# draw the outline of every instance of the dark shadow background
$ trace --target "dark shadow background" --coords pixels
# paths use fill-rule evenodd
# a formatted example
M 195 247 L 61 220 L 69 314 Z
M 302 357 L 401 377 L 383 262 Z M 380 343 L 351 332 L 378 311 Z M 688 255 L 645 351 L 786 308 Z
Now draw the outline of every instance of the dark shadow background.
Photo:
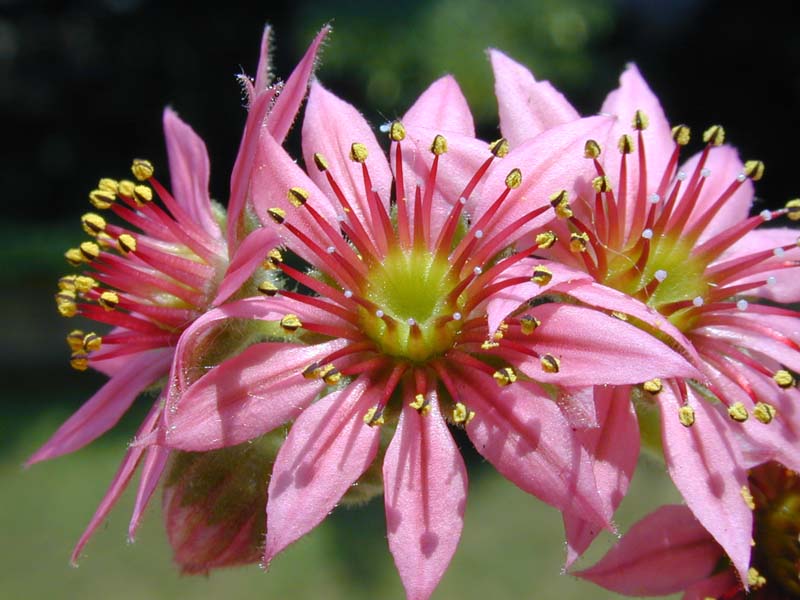
M 200 3 L 148 0 L 65 1 L 0 0 L 0 92 L 2 184 L 0 226 L 5 293 L 0 295 L 3 329 L 0 363 L 2 390 L 0 455 L 15 446 L 24 458 L 46 439 L 47 431 L 27 427 L 44 413 L 70 414 L 104 378 L 70 370 L 63 337 L 72 327 L 57 316 L 52 300 L 58 276 L 69 271 L 61 253 L 83 239 L 79 218 L 89 208 L 85 198 L 100 177 L 125 177 L 132 157 L 150 157 L 165 178 L 166 160 L 160 123 L 163 106 L 170 105 L 205 139 L 212 160 L 212 196 L 224 200 L 245 114 L 235 74 L 254 71 L 262 28 L 267 20 L 275 27 L 275 73 L 286 77 L 320 25 L 333 20 L 334 32 L 323 54 L 318 76 L 329 88 L 359 107 L 374 125 L 400 114 L 433 79 L 450 71 L 456 75 L 474 109 L 480 137 L 497 138 L 496 111 L 490 68 L 482 50 L 494 45 L 532 68 L 539 79 L 550 79 L 586 115 L 597 110 L 627 62 L 634 60 L 659 96 L 671 121 L 692 125 L 696 139 L 705 126 L 720 122 L 744 159 L 759 158 L 767 164 L 767 175 L 756 187 L 763 206 L 779 206 L 800 192 L 795 175 L 800 117 L 800 37 L 797 19 L 790 3 L 689 0 L 650 2 L 643 0 L 554 0 L 497 2 L 492 8 L 477 0 L 395 1 L 389 9 L 383 3 L 306 1 L 245 3 L 231 0 L 203 10 Z M 144 408 L 139 408 L 117 429 L 118 444 L 129 437 Z M 367 518 L 381 527 L 380 507 Z M 297 153 L 297 129 L 288 144 Z M 351 514 L 338 522 L 358 520 Z

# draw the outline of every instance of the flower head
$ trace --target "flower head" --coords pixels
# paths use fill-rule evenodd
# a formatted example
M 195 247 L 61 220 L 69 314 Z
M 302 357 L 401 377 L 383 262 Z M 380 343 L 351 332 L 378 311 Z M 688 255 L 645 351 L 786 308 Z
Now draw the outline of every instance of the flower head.
M 235 294 L 257 295 L 256 287 L 266 276 L 262 270 L 253 274 L 263 257 L 262 245 L 277 241 L 273 232 L 245 225 L 248 186 L 256 139 L 266 118 L 267 128 L 282 141 L 301 104 L 320 44 L 327 33 L 324 28 L 284 87 L 267 85 L 262 74 L 250 88 L 251 109 L 232 179 L 232 197 L 228 212 L 210 199 L 208 188 L 210 166 L 204 142 L 172 109 L 165 110 L 163 121 L 172 183 L 170 191 L 156 179 L 152 162 L 136 158 L 131 166 L 132 179 L 103 178 L 88 197 L 94 211 L 82 215 L 82 226 L 89 239 L 66 251 L 66 260 L 80 272 L 61 277 L 55 299 L 59 314 L 113 327 L 107 334 L 75 329 L 67 335 L 72 367 L 82 371 L 91 367 L 111 376 L 108 382 L 57 430 L 51 439 L 29 459 L 28 464 L 70 453 L 88 444 L 115 425 L 140 393 L 156 384 L 169 373 L 176 345 L 184 331 L 202 314 Z M 165 448 L 130 448 L 107 493 L 73 552 L 73 561 L 124 490 L 139 463 L 143 461 L 143 471 L 129 533 L 132 539 L 142 512 L 154 490 L 170 453 Z M 136 436 L 145 437 L 160 427 L 163 403 L 159 397 Z M 265 46 L 263 42 L 259 74 L 269 71 Z
M 635 393 L 644 403 L 660 405 L 663 448 L 670 474 L 695 514 L 730 555 L 743 576 L 747 571 L 751 514 L 737 492 L 746 481 L 745 467 L 771 458 L 798 470 L 797 434 L 800 424 L 792 403 L 794 382 L 790 372 L 800 368 L 797 312 L 772 304 L 756 304 L 760 299 L 786 303 L 800 299 L 797 270 L 798 231 L 786 228 L 755 230 L 759 225 L 785 216 L 796 221 L 798 201 L 750 217 L 754 185 L 765 173 L 761 161 L 740 162 L 735 150 L 725 144 L 724 128 L 713 125 L 702 133 L 703 150 L 680 167 L 680 154 L 691 138 L 687 125 L 670 126 L 657 99 L 633 65 L 621 77 L 621 87 L 609 95 L 601 110 L 617 120 L 604 137 L 586 138 L 582 153 L 595 170 L 573 196 L 553 196 L 553 208 L 561 223 L 552 227 L 561 240 L 550 249 L 551 255 L 654 309 L 686 336 L 693 359 L 704 376 L 690 381 L 675 379 L 651 385 Z M 503 134 L 522 141 L 546 128 L 577 118 L 577 114 L 561 95 L 500 52 L 492 52 Z
M 384 127 L 392 144 L 388 162 L 370 128 L 356 110 L 317 84 L 312 85 L 302 132 L 306 175 L 269 135 L 263 135 L 252 184 L 254 208 L 263 221 L 282 235 L 283 249 L 272 254 L 271 262 L 295 287 L 266 287 L 264 299 L 246 299 L 211 311 L 196 321 L 178 344 L 166 421 L 156 441 L 173 448 L 202 452 L 251 440 L 291 419 L 295 421 L 276 458 L 268 493 L 265 562 L 320 523 L 378 456 L 382 428 L 395 429 L 382 460 L 389 545 L 409 598 L 428 598 L 454 553 L 463 524 L 467 482 L 465 467 L 447 425 L 464 428 L 478 451 L 516 485 L 566 512 L 579 514 L 597 527 L 608 527 L 610 516 L 598 494 L 591 457 L 571 426 L 572 413 L 555 402 L 549 386 L 641 382 L 659 375 L 694 373 L 693 369 L 668 346 L 626 322 L 594 307 L 629 309 L 651 319 L 643 305 L 599 286 L 594 302 L 559 301 L 581 285 L 594 285 L 586 275 L 536 257 L 555 237 L 542 227 L 551 219 L 547 198 L 553 180 L 585 163 L 561 159 L 586 131 L 601 131 L 610 123 L 603 117 L 574 122 L 514 154 L 503 139 L 488 145 L 475 139 L 471 116 L 456 83 L 448 76 L 433 84 L 402 119 Z M 192 351 L 220 321 L 255 319 L 263 323 L 265 338 L 197 379 L 185 367 L 196 362 Z M 302 269 L 288 252 L 307 264 Z

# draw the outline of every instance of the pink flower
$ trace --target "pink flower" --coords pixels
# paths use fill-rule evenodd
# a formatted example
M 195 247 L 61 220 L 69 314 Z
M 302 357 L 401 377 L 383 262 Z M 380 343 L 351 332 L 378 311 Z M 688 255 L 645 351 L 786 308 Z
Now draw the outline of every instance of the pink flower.
M 252 183 L 254 209 L 267 226 L 279 231 L 285 247 L 310 267 L 306 270 L 274 251 L 272 261 L 298 289 L 263 289 L 268 297 L 231 303 L 202 315 L 179 340 L 164 428 L 147 440 L 186 451 L 207 451 L 242 443 L 295 420 L 276 458 L 268 489 L 265 563 L 320 523 L 380 454 L 381 426 L 395 429 L 382 460 L 388 543 L 409 599 L 429 598 L 452 558 L 462 529 L 467 487 L 466 470 L 447 424 L 463 427 L 478 451 L 515 485 L 568 513 L 579 514 L 595 527 L 609 527 L 610 515 L 598 493 L 592 456 L 574 432 L 573 420 L 586 418 L 581 401 L 563 394 L 556 403 L 543 386 L 635 383 L 657 376 L 693 375 L 693 368 L 661 341 L 625 322 L 628 314 L 653 323 L 658 314 L 617 292 L 595 285 L 587 275 L 532 256 L 555 241 L 542 227 L 552 218 L 547 198 L 557 183 L 587 169 L 577 152 L 586 136 L 600 135 L 610 127 L 610 119 L 598 116 L 559 127 L 507 154 L 505 139 L 488 145 L 475 139 L 472 118 L 457 83 L 448 76 L 434 83 L 400 121 L 386 127 L 393 144 L 388 162 L 369 126 L 354 108 L 313 83 L 302 132 L 307 175 L 268 133 L 262 136 Z M 266 340 L 255 344 L 196 379 L 186 376 L 185 366 L 197 364 L 196 350 L 221 323 L 243 319 L 262 321 Z M 582 305 L 559 299 L 589 285 L 594 297 Z M 665 324 L 667 334 L 681 335 Z M 619 311 L 616 319 L 602 311 Z
M 170 109 L 165 109 L 163 121 L 172 182 L 172 194 L 153 175 L 154 169 L 150 161 L 135 159 L 131 168 L 136 181 L 103 179 L 88 198 L 95 209 L 113 214 L 111 219 L 92 212 L 82 216 L 83 230 L 93 238 L 66 252 L 68 262 L 83 272 L 61 278 L 56 299 L 57 308 L 64 317 L 80 316 L 113 328 L 106 336 L 74 329 L 66 338 L 72 352 L 71 365 L 80 371 L 92 367 L 111 377 L 28 461 L 28 465 L 72 452 L 88 444 L 115 425 L 138 395 L 168 375 L 176 347 L 185 329 L 201 315 L 241 289 L 244 294 L 258 293 L 249 279 L 264 256 L 263 245 L 276 243 L 275 234 L 260 227 L 248 235 L 243 220 L 256 140 L 270 108 L 267 127 L 279 141 L 284 138 L 303 99 L 318 49 L 329 28 L 322 30 L 284 87 L 267 85 L 269 27 L 264 34 L 256 83 L 248 83 L 250 110 L 231 182 L 231 198 L 227 218 L 223 208 L 211 201 L 208 190 L 209 160 L 204 142 Z M 144 465 L 128 535 L 133 538 L 139 519 L 157 484 L 170 453 L 163 447 L 131 447 L 90 523 L 71 555 L 74 563 L 88 539 L 118 499 L 141 461 Z M 146 436 L 159 428 L 164 400 L 159 397 L 136 435 Z
M 640 521 L 595 565 L 576 574 L 609 590 L 628 595 L 653 596 L 684 592 L 683 600 L 703 600 L 707 598 L 769 600 L 800 597 L 800 547 L 797 542 L 800 531 L 800 476 L 776 463 L 767 463 L 749 471 L 749 487 L 745 488 L 744 498 L 755 516 L 752 536 L 755 543 L 752 562 L 747 571 L 744 585 L 722 549 L 685 506 L 663 506 Z
M 552 199 L 561 223 L 554 228 L 562 242 L 550 248 L 551 256 L 650 306 L 688 338 L 690 355 L 704 377 L 650 383 L 634 397 L 660 408 L 663 449 L 670 474 L 694 514 L 730 556 L 742 576 L 746 577 L 752 516 L 739 493 L 746 481 L 746 467 L 774 459 L 795 470 L 800 469 L 798 395 L 791 372 L 800 369 L 800 328 L 797 313 L 778 304 L 800 300 L 800 279 L 797 275 L 797 229 L 778 228 L 755 230 L 759 225 L 787 214 L 793 221 L 800 217 L 800 201 L 790 201 L 786 208 L 747 217 L 753 202 L 753 183 L 762 177 L 765 165 L 758 161 L 741 162 L 733 148 L 723 145 L 725 134 L 722 126 L 709 127 L 703 134 L 704 149 L 679 168 L 679 152 L 689 141 L 689 128 L 683 125 L 670 128 L 658 101 L 633 65 L 622 74 L 620 87 L 609 95 L 600 112 L 615 117 L 615 124 L 602 136 L 587 136 L 583 154 L 596 170 L 569 200 L 567 192 Z M 547 82 L 536 82 L 530 72 L 501 53 L 492 51 L 502 132 L 512 144 L 520 144 L 548 129 L 578 119 L 577 111 Z M 580 553 L 592 538 L 577 531 L 570 543 Z M 610 391 L 599 389 L 595 392 L 597 402 L 607 403 Z M 583 290 L 574 295 L 587 302 Z

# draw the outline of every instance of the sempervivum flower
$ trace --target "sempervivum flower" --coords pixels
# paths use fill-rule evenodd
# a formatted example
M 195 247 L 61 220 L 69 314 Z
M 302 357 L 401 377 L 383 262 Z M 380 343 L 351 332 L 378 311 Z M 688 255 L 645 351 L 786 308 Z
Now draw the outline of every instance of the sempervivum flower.
M 750 470 L 748 480 L 747 502 L 754 515 L 752 536 L 755 543 L 752 561 L 743 583 L 721 548 L 685 506 L 663 506 L 641 520 L 595 565 L 576 574 L 603 587 L 626 595 L 653 596 L 684 592 L 683 600 L 705 600 L 710 597 L 725 600 L 781 600 L 800 597 L 800 476 L 776 463 L 767 463 Z
M 726 551 L 744 578 L 747 572 L 752 516 L 740 492 L 746 483 L 746 466 L 774 459 L 795 470 L 800 469 L 798 399 L 791 372 L 800 369 L 800 324 L 797 313 L 777 303 L 800 301 L 800 279 L 797 275 L 797 230 L 785 228 L 755 229 L 761 224 L 784 215 L 794 220 L 800 217 L 800 200 L 789 201 L 786 208 L 748 216 L 752 205 L 753 183 L 763 177 L 764 165 L 759 161 L 740 162 L 735 150 L 725 145 L 723 127 L 709 127 L 703 134 L 704 149 L 679 167 L 679 151 L 689 142 L 690 130 L 684 124 L 670 128 L 657 99 L 632 65 L 621 76 L 621 87 L 609 95 L 601 110 L 617 119 L 607 136 L 587 138 L 583 153 L 596 171 L 571 202 L 566 191 L 553 197 L 553 206 L 562 223 L 556 228 L 562 242 L 553 246 L 552 255 L 657 310 L 664 318 L 686 335 L 703 380 L 651 382 L 634 395 L 660 407 L 663 448 L 669 472 L 695 515 Z M 520 142 L 544 129 L 578 118 L 576 111 L 548 83 L 536 82 L 527 70 L 495 50 L 492 54 L 503 134 Z M 752 304 L 765 299 L 771 304 Z
M 478 451 L 514 484 L 564 511 L 578 514 L 598 528 L 608 527 L 611 517 L 598 493 L 592 454 L 574 433 L 571 420 L 586 407 L 564 395 L 558 404 L 542 385 L 642 382 L 658 374 L 690 374 L 694 370 L 668 346 L 623 320 L 574 301 L 555 301 L 582 285 L 593 285 L 589 276 L 531 257 L 555 239 L 540 226 L 552 218 L 547 198 L 555 181 L 585 167 L 585 161 L 566 158 L 588 132 L 604 132 L 610 121 L 602 116 L 566 125 L 508 154 L 505 139 L 488 145 L 475 139 L 471 115 L 455 81 L 447 76 L 434 84 L 400 120 L 386 127 L 392 141 L 391 166 L 362 115 L 316 83 L 312 85 L 302 133 L 307 174 L 265 133 L 253 181 L 254 209 L 282 234 L 285 247 L 311 267 L 306 271 L 281 251 L 271 253 L 273 264 L 298 285 L 296 290 L 262 289 L 268 297 L 230 303 L 199 318 L 178 343 L 165 427 L 149 440 L 188 451 L 207 451 L 252 440 L 290 420 L 295 421 L 276 458 L 268 490 L 265 563 L 321 522 L 376 458 L 381 448 L 381 426 L 396 429 L 383 457 L 383 477 L 389 546 L 409 598 L 428 598 L 454 553 L 461 532 L 468 484 L 465 467 L 447 424 L 464 428 Z M 185 377 L 184 365 L 197 363 L 192 350 L 221 321 L 261 320 L 270 341 L 254 344 L 196 381 Z M 639 303 L 600 287 L 590 305 L 631 313 L 650 323 L 654 317 Z M 526 299 L 509 303 L 505 293 L 521 286 L 530 291 Z M 624 404 L 619 420 L 632 417 Z
M 93 367 L 111 377 L 27 462 L 31 464 L 72 452 L 88 444 L 115 425 L 140 393 L 156 384 L 169 373 L 176 344 L 187 327 L 204 312 L 228 299 L 234 293 L 255 295 L 259 274 L 250 279 L 264 255 L 263 244 L 275 242 L 275 234 L 260 227 L 248 235 L 244 220 L 249 177 L 252 170 L 255 142 L 266 117 L 268 129 L 282 141 L 302 102 L 320 43 L 327 33 L 327 27 L 318 36 L 276 99 L 281 86 L 269 86 L 266 80 L 268 28 L 265 34 L 259 66 L 259 77 L 249 87 L 251 109 L 231 183 L 231 203 L 227 216 L 223 208 L 211 201 L 208 190 L 209 160 L 204 142 L 170 109 L 165 110 L 163 121 L 172 182 L 172 193 L 156 179 L 150 161 L 135 159 L 131 168 L 136 181 L 103 178 L 88 198 L 95 209 L 109 214 L 108 218 L 95 211 L 82 216 L 83 230 L 93 238 L 66 252 L 67 261 L 82 272 L 61 278 L 55 304 L 64 317 L 79 316 L 114 328 L 102 336 L 93 331 L 73 330 L 67 337 L 73 367 L 81 371 Z M 71 555 L 74 563 L 85 543 L 119 497 L 142 460 L 144 466 L 128 535 L 132 538 L 144 508 L 152 494 L 168 458 L 167 449 L 130 447 L 102 502 Z M 164 403 L 158 399 L 136 435 L 145 436 L 159 428 Z M 229 235 L 224 234 L 226 218 Z M 229 347 L 240 342 L 228 340 Z

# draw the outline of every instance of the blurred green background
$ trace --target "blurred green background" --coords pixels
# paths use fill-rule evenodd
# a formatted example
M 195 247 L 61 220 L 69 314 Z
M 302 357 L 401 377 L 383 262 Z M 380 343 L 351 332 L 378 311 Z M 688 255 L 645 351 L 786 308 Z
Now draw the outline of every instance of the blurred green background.
M 403 593 L 386 546 L 382 507 L 379 499 L 361 509 L 336 511 L 320 528 L 276 560 L 266 576 L 256 566 L 213 573 L 208 577 L 179 577 L 172 565 L 156 501 L 133 547 L 124 542 L 131 497 L 127 497 L 88 546 L 79 570 L 68 567 L 70 549 L 89 519 L 146 407 L 143 402 L 110 434 L 78 453 L 24 471 L 21 464 L 103 380 L 98 374 L 72 372 L 63 338 L 73 324 L 57 318 L 52 299 L 57 277 L 68 271 L 61 252 L 82 239 L 78 217 L 87 209 L 86 195 L 101 176 L 122 177 L 134 156 L 150 157 L 161 169 L 166 163 L 160 127 L 161 107 L 171 105 L 206 139 L 212 159 L 212 195 L 223 200 L 245 113 L 234 74 L 253 71 L 263 22 L 275 25 L 275 70 L 285 76 L 322 23 L 333 21 L 334 33 L 324 52 L 318 77 L 332 90 L 359 106 L 375 125 L 399 115 L 434 78 L 449 72 L 457 77 L 474 110 L 480 136 L 497 138 L 496 106 L 485 48 L 498 47 L 532 68 L 539 79 L 550 79 L 586 114 L 596 111 L 628 61 L 635 60 L 661 99 L 671 120 L 699 128 L 720 121 L 745 158 L 761 158 L 768 167 L 757 193 L 769 207 L 780 204 L 800 191 L 794 176 L 794 138 L 800 130 L 800 41 L 790 5 L 688 0 L 655 3 L 644 0 L 537 0 L 488 3 L 472 0 L 398 1 L 391 3 L 306 1 L 259 3 L 224 2 L 210 15 L 191 3 L 149 0 L 90 0 L 67 2 L 3 0 L 0 4 L 0 104 L 2 119 L 2 258 L 6 292 L 0 296 L 3 335 L 0 458 L 0 573 L 4 598 L 172 598 L 178 596 L 248 598 L 401 598 Z M 465 532 L 457 554 L 434 598 L 615 598 L 559 572 L 564 552 L 559 514 L 519 491 L 472 456 Z M 658 503 L 677 500 L 660 464 L 644 462 L 618 519 L 623 529 Z M 608 535 L 592 548 L 587 564 L 612 542 Z M 297 127 L 289 144 L 297 152 Z

